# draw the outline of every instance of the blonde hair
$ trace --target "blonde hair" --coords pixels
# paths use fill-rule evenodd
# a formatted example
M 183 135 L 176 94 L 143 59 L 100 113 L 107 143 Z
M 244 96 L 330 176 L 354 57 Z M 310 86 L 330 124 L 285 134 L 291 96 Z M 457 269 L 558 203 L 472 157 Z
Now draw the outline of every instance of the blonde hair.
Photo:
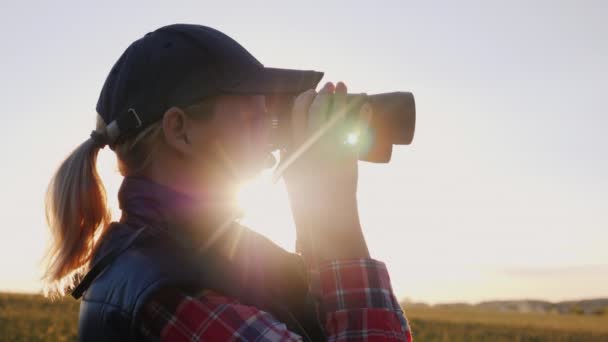
M 97 171 L 96 162 L 100 147 L 91 137 L 72 152 L 61 164 L 49 183 L 45 200 L 46 220 L 51 232 L 51 242 L 45 258 L 47 265 L 43 278 L 45 295 L 52 297 L 63 296 L 78 283 L 92 258 L 99 239 L 103 235 L 112 219 L 107 205 L 105 188 Z M 140 175 L 149 165 L 161 140 L 162 128 L 162 120 L 152 124 L 135 136 L 112 147 L 116 154 L 120 173 L 124 176 Z M 201 117 L 201 113 L 208 113 L 213 110 L 213 101 L 206 101 L 184 108 L 185 113 L 194 118 Z M 111 135 L 103 119 L 98 115 L 96 132 L 107 137 Z
M 97 171 L 96 162 L 100 147 L 90 138 L 80 145 L 63 161 L 50 181 L 45 198 L 46 220 L 51 232 L 51 242 L 46 256 L 47 266 L 43 279 L 45 285 L 44 294 L 51 297 L 61 296 L 71 289 L 80 279 L 85 268 L 91 259 L 96 246 L 96 241 L 100 238 L 112 219 L 107 206 L 105 188 Z M 124 175 L 130 174 L 129 166 L 134 165 L 133 170 L 139 172 L 149 164 L 153 148 L 146 148 L 158 140 L 161 124 L 157 123 L 147 128 L 134 138 L 116 147 L 116 151 L 119 161 L 119 170 Z M 103 120 L 98 120 L 97 132 L 103 132 Z

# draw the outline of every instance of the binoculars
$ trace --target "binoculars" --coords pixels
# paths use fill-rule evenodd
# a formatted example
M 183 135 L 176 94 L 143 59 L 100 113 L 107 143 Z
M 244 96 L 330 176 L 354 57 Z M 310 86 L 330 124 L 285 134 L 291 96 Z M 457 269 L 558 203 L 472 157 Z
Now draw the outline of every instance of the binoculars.
M 410 145 L 414 136 L 416 116 L 414 95 L 409 92 L 392 92 L 371 95 L 363 94 L 347 94 L 348 113 L 346 119 L 352 122 L 356 122 L 359 113 L 365 105 L 365 111 L 371 111 L 371 118 L 366 127 L 366 132 L 352 132 L 344 131 L 343 141 L 358 149 L 359 160 L 377 163 L 388 163 L 391 158 L 393 145 Z M 291 140 L 291 111 L 296 95 L 273 95 L 266 98 L 266 105 L 272 116 L 272 125 L 273 129 L 272 144 L 274 149 L 282 149 L 288 146 Z

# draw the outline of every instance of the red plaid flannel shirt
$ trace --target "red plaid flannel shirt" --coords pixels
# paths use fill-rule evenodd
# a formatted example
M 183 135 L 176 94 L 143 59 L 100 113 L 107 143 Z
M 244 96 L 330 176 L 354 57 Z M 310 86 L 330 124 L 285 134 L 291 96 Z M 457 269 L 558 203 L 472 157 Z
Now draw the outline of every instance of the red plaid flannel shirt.
M 319 297 L 319 311 L 328 341 L 404 341 L 411 342 L 412 338 L 408 323 L 398 302 L 393 294 L 387 269 L 383 263 L 370 259 L 354 259 L 329 262 L 321 266 L 318 271 L 310 271 L 311 290 Z M 242 305 L 232 298 L 208 291 L 195 298 L 181 293 L 175 289 L 166 289 L 157 293 L 146 304 L 142 314 L 141 332 L 148 340 L 177 341 L 232 341 L 236 340 L 275 341 L 302 341 L 301 337 L 287 329 L 286 325 L 278 321 L 271 315 L 254 307 Z

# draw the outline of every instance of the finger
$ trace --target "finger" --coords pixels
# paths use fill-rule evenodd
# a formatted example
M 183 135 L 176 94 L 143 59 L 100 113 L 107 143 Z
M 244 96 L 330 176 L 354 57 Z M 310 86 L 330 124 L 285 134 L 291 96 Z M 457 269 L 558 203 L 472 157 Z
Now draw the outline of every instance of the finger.
M 346 96 L 347 90 L 346 85 L 342 82 L 338 82 L 336 86 L 335 92 L 333 100 L 333 106 L 331 115 L 338 115 L 342 116 L 346 115 Z
M 294 101 L 291 124 L 292 124 L 292 134 L 294 146 L 298 146 L 305 140 L 307 136 L 308 122 L 308 112 L 311 105 L 315 97 L 316 93 L 315 89 L 311 89 L 307 91 L 300 94 Z
M 358 125 L 359 139 L 364 145 L 369 143 L 370 135 L 370 131 L 371 121 L 373 117 L 373 110 L 370 104 L 366 101 L 359 109 L 359 116 Z M 368 152 L 360 148 L 359 148 L 357 153 L 362 154 Z
M 327 116 L 327 113 L 329 109 L 331 96 L 334 90 L 334 86 L 329 81 L 317 95 L 314 99 L 310 107 L 308 115 L 308 128 L 309 134 L 313 134 L 320 129 L 326 120 Z
M 346 121 L 347 110 L 346 103 L 346 85 L 342 82 L 338 82 L 336 85 L 336 90 L 333 96 L 332 107 L 329 116 L 331 116 L 331 121 L 335 123 L 332 130 L 332 133 L 329 137 L 328 143 L 334 145 L 334 148 L 341 146 L 343 140 L 349 129 L 349 125 Z

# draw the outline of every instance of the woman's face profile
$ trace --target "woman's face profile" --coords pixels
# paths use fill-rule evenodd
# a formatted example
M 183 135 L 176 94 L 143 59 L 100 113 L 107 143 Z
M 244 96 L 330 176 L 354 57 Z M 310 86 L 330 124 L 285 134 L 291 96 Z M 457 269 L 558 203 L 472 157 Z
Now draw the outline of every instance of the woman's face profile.
M 250 178 L 260 172 L 267 164 L 271 149 L 269 143 L 270 123 L 265 104 L 265 97 L 260 95 L 227 95 L 218 97 L 211 120 L 199 120 L 193 122 L 191 142 L 196 152 L 194 157 L 204 164 L 208 164 L 210 158 L 220 162 L 233 175 L 227 175 L 240 180 Z

